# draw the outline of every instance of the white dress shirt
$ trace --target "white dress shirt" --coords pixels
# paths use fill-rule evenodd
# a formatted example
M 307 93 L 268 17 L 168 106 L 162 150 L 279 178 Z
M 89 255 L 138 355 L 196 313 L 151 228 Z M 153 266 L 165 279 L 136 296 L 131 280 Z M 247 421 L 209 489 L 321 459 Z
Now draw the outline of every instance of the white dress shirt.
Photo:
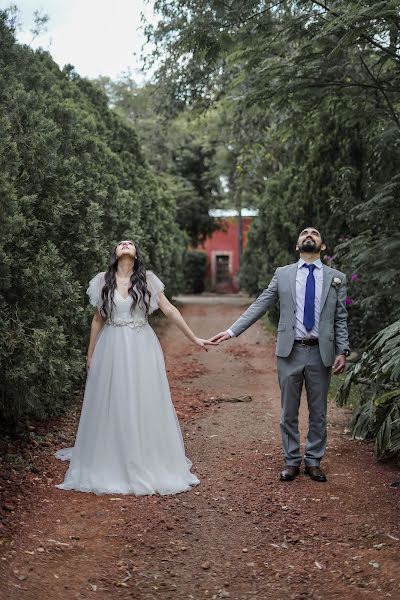
M 311 331 L 307 331 L 303 323 L 304 317 L 305 294 L 306 288 L 306 283 L 309 271 L 304 265 L 305 261 L 299 258 L 296 279 L 296 311 L 295 334 L 295 339 L 319 338 L 319 325 L 321 305 L 321 300 L 323 281 L 323 266 L 320 258 L 309 264 L 314 264 L 316 268 L 313 270 L 315 281 L 315 319 L 314 326 Z M 235 334 L 231 329 L 226 330 L 232 338 Z

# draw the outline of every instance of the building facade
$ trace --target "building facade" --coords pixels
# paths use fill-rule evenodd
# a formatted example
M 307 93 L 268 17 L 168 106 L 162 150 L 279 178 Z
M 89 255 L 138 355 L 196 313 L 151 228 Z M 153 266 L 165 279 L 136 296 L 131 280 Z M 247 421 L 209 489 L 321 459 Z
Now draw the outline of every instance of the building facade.
M 239 249 L 239 236 L 240 238 L 238 215 L 237 211 L 233 210 L 218 210 L 210 211 L 210 215 L 221 220 L 223 225 L 222 229 L 214 232 L 211 238 L 208 238 L 201 249 L 205 251 L 207 256 L 206 289 L 220 293 L 234 293 L 239 291 L 238 274 L 240 264 Z M 257 215 L 257 211 L 248 209 L 242 209 L 242 248 L 245 248 L 249 228 L 252 221 Z

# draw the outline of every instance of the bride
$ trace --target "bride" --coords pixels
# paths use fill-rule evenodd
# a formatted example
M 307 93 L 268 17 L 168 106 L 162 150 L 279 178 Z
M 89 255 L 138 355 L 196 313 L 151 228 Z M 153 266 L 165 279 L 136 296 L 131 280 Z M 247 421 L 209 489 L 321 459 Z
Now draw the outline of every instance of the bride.
M 192 463 L 186 458 L 182 435 L 171 399 L 162 350 L 157 337 L 146 318 L 158 308 L 197 346 L 206 350 L 212 343 L 196 336 L 187 325 L 180 313 L 163 295 L 164 285 L 155 274 L 145 270 L 137 242 L 128 240 L 121 242 L 114 248 L 108 270 L 95 276 L 90 282 L 87 292 L 91 304 L 97 309 L 92 321 L 87 360 L 88 374 L 81 416 L 74 447 L 56 451 L 56 458 L 71 461 L 63 483 L 55 486 L 62 489 L 103 494 L 111 493 L 143 495 L 158 494 L 173 494 L 186 491 L 200 482 L 191 471 Z

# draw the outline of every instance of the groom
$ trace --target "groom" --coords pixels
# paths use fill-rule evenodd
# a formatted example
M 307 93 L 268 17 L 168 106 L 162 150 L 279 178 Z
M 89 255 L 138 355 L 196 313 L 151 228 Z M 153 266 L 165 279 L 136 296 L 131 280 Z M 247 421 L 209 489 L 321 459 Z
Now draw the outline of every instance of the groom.
M 305 383 L 309 413 L 309 426 L 304 456 L 305 472 L 315 481 L 326 482 L 326 477 L 319 465 L 326 448 L 326 426 L 327 398 L 331 372 L 338 374 L 343 372 L 349 351 L 347 324 L 347 312 L 345 307 L 346 291 L 346 278 L 343 273 L 322 264 L 319 254 L 326 249 L 319 231 L 312 227 L 307 227 L 299 234 L 296 249 L 301 255 L 297 263 L 279 267 L 269 285 L 254 302 L 229 329 L 212 337 L 211 341 L 220 342 L 240 335 L 279 301 L 280 305 L 280 317 L 277 329 L 277 347 L 278 375 L 281 392 L 281 416 L 280 425 L 285 466 L 280 475 L 282 481 L 293 481 L 300 472 L 301 461 L 298 416 L 302 388 Z

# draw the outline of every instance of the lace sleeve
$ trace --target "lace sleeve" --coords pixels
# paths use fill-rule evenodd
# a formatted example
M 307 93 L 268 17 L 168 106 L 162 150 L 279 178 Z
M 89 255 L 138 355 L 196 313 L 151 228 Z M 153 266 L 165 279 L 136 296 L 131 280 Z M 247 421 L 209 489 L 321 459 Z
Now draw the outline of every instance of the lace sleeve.
M 146 271 L 147 279 L 147 283 L 148 289 L 151 293 L 151 297 L 149 310 L 149 314 L 153 313 L 153 312 L 159 308 L 159 298 L 160 294 L 164 291 L 165 287 L 161 280 L 151 271 Z
M 102 304 L 101 293 L 104 286 L 104 272 L 100 272 L 89 282 L 89 286 L 86 292 L 89 297 L 90 304 L 95 307 L 101 308 Z

